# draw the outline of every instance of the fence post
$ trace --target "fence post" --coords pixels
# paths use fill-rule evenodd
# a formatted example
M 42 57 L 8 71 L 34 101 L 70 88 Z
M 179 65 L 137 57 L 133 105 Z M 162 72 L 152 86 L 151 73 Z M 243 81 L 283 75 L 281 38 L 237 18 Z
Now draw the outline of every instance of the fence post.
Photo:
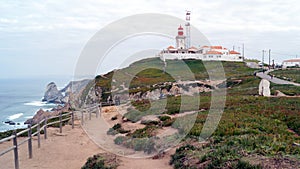
M 40 148 L 40 120 L 38 123 L 37 130 L 38 144 L 38 148 Z
M 46 116 L 44 123 L 44 138 L 47 139 L 47 120 L 48 120 Z
M 32 129 L 30 123 L 28 126 L 29 130 L 28 131 L 28 139 L 29 137 L 28 143 L 28 147 L 29 159 L 33 158 L 32 157 Z
M 91 120 L 91 109 L 89 112 L 89 120 Z
M 102 109 L 102 101 L 100 104 L 99 114 L 101 117 Z
M 83 123 L 84 118 L 83 115 L 83 111 L 81 111 L 81 123 L 83 126 L 84 122 Z
M 96 112 L 96 118 L 98 118 L 99 114 L 100 113 L 96 110 L 99 110 L 99 105 L 96 109 L 95 114 Z
M 17 137 L 17 133 L 15 129 L 14 131 L 14 135 L 15 137 L 13 139 L 14 151 L 14 155 L 15 169 L 19 169 L 19 165 L 18 154 L 18 150 Z
M 72 129 L 74 129 L 74 112 L 73 110 L 71 115 L 72 125 Z
M 62 133 L 62 113 L 60 113 L 59 118 L 60 121 L 59 125 L 60 129 L 60 133 Z

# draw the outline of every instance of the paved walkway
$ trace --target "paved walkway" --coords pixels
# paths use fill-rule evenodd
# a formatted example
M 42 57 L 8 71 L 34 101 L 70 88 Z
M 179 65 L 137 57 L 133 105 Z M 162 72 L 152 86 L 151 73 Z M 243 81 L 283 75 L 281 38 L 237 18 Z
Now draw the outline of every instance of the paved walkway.
M 265 73 L 261 72 L 257 73 L 256 76 L 261 77 L 259 78 L 265 79 L 273 83 L 278 84 L 287 84 L 291 85 L 300 86 L 300 84 L 299 83 L 295 83 L 290 81 L 284 80 L 274 77 L 273 78 L 269 75 L 268 74 L 268 73 L 273 71 L 273 69 L 269 70 L 264 72 Z

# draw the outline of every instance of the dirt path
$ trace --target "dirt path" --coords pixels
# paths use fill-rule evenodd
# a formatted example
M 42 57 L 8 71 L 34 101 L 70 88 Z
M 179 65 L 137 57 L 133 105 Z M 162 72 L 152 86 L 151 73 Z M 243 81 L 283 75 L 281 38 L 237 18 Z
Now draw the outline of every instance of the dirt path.
M 57 135 L 60 129 L 54 128 L 48 128 L 49 135 L 47 140 L 41 139 L 41 148 L 37 148 L 37 141 L 35 137 L 33 140 L 33 159 L 28 159 L 27 143 L 24 144 L 19 147 L 20 169 L 79 169 L 83 166 L 87 159 L 87 158 L 96 154 L 106 152 L 97 146 L 86 134 L 79 124 L 77 120 L 77 124 L 74 129 L 71 129 L 71 126 L 64 126 L 63 131 L 64 135 L 62 136 Z M 120 161 L 120 166 L 117 168 L 124 169 L 169 169 L 173 168 L 168 164 L 170 159 L 170 154 L 174 153 L 175 149 L 171 149 L 162 159 L 157 159 L 155 160 L 151 158 L 146 159 L 144 158 L 138 159 L 122 157 L 117 157 Z M 0 158 L 0 169 L 13 169 L 14 167 L 13 152 L 10 152 L 1 157 Z M 12 145 L 11 141 L 0 144 L 0 151 Z M 22 138 L 18 139 L 21 140 Z
M 20 169 L 77 169 L 81 168 L 86 161 L 88 157 L 103 151 L 90 140 L 78 124 L 74 129 L 71 129 L 71 126 L 65 126 L 63 129 L 64 136 L 59 136 L 55 134 L 59 132 L 59 128 L 48 128 L 49 135 L 47 140 L 41 139 L 41 148 L 37 148 L 37 141 L 35 137 L 33 140 L 33 158 L 28 160 L 27 142 L 19 147 Z M 14 167 L 13 152 L 11 151 L 10 153 L 6 154 L 0 158 L 0 169 L 13 169 Z M 12 145 L 11 141 L 0 144 L 0 149 L 4 149 L 4 148 Z

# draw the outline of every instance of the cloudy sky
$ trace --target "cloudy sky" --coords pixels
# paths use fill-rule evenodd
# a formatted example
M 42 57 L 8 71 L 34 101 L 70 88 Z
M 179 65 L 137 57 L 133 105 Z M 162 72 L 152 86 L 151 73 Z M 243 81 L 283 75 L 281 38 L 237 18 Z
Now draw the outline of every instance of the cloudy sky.
M 0 78 L 40 76 L 72 75 L 78 58 L 85 45 L 92 36 L 103 27 L 119 19 L 136 14 L 147 13 L 157 13 L 166 14 L 184 19 L 186 10 L 192 10 L 191 22 L 196 27 L 207 37 L 211 44 L 220 45 L 238 50 L 244 42 L 246 57 L 260 59 L 262 54 L 262 50 L 272 49 L 272 57 L 276 62 L 280 62 L 285 59 L 295 58 L 297 54 L 300 58 L 300 51 L 299 47 L 300 41 L 300 2 L 296 0 L 223 0 L 218 1 L 204 0 L 193 0 L 186 2 L 179 0 L 154 1 L 146 0 L 124 1 L 109 1 L 105 0 L 95 1 L 90 0 L 80 1 L 74 0 L 58 1 L 35 1 L 37 0 L 18 1 L 2 0 L 0 3 Z M 152 22 L 148 24 L 156 24 Z M 162 48 L 167 47 L 162 45 Z

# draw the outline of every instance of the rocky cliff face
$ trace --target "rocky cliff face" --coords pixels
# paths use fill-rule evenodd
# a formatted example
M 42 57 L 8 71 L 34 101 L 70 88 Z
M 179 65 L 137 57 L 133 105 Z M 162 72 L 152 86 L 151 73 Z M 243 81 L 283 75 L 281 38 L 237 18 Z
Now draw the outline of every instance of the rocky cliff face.
M 56 103 L 60 104 L 64 102 L 62 100 L 63 98 L 62 92 L 57 89 L 57 85 L 53 82 L 52 82 L 48 84 L 46 88 L 46 91 L 42 100 L 43 101 L 45 101 L 51 103 Z
M 57 85 L 53 82 L 52 82 L 47 85 L 45 93 L 43 98 L 42 101 L 47 101 L 45 102 L 52 103 L 61 104 L 68 103 L 71 94 L 76 95 L 78 95 L 86 86 L 91 80 L 87 79 L 79 81 L 72 81 L 65 87 L 61 90 L 59 90 L 57 89 Z
M 46 90 L 44 96 L 42 100 L 43 101 L 50 103 L 60 104 L 64 104 L 63 106 L 59 105 L 55 108 L 54 108 L 50 111 L 45 111 L 41 109 L 35 114 L 33 118 L 29 119 L 24 123 L 27 124 L 35 124 L 39 121 L 43 119 L 58 115 L 63 112 L 69 112 L 71 103 L 77 102 L 82 96 L 81 96 L 87 87 L 86 86 L 92 81 L 88 79 L 84 79 L 86 80 L 76 81 L 72 81 L 65 87 L 61 90 L 58 90 L 57 85 L 53 82 L 49 83 L 46 88 Z
M 157 100 L 162 98 L 166 98 L 168 96 L 177 96 L 182 95 L 193 96 L 193 95 L 205 92 L 209 92 L 215 89 L 217 89 L 219 84 L 223 83 L 223 81 L 222 80 L 218 81 L 211 81 L 207 80 L 209 81 L 190 81 L 170 82 L 166 82 L 163 84 L 158 84 L 151 86 L 156 88 L 156 89 L 145 91 L 141 91 L 133 93 L 128 93 L 128 89 L 127 87 L 127 91 L 121 90 L 113 92 L 112 92 L 110 97 L 114 103 L 116 97 L 120 98 L 120 102 L 124 103 L 131 100 L 146 99 Z M 101 98 L 105 102 L 109 100 L 103 98 Z M 117 87 L 113 87 L 111 88 L 115 88 Z
M 42 109 L 41 109 L 38 111 L 36 113 L 33 118 L 27 120 L 24 124 L 35 124 L 44 119 L 47 118 L 54 116 L 56 116 L 60 114 L 61 113 L 70 111 L 69 110 L 69 104 L 65 104 L 64 106 L 60 106 L 60 105 L 55 108 L 53 108 L 53 109 L 49 111 L 45 111 Z

